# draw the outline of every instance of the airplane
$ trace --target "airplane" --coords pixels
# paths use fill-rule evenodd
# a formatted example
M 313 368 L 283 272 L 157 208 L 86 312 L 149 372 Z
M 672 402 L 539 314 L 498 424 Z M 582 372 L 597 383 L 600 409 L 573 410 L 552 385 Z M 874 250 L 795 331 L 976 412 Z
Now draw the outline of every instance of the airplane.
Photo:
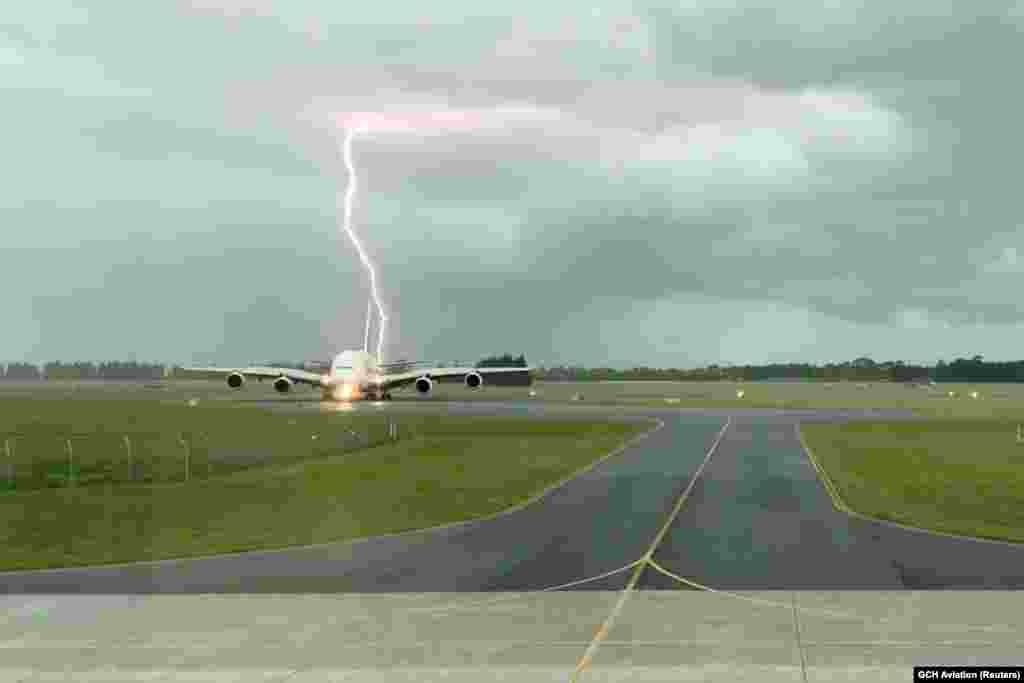
M 287 368 L 257 367 L 237 368 L 195 367 L 183 368 L 189 372 L 226 376 L 227 385 L 235 389 L 242 388 L 248 376 L 259 380 L 272 379 L 274 389 L 281 393 L 288 393 L 294 384 L 305 384 L 320 388 L 323 401 L 391 400 L 391 390 L 412 384 L 421 395 L 429 394 L 436 380 L 461 377 L 465 386 L 470 389 L 478 389 L 483 385 L 485 376 L 518 373 L 529 373 L 530 367 L 491 367 L 483 368 L 465 367 L 414 369 L 388 373 L 389 365 L 380 365 L 374 355 L 366 351 L 347 350 L 340 353 L 333 360 L 327 373 L 320 373 Z M 403 365 L 407 368 L 409 364 L 392 364 L 391 369 Z

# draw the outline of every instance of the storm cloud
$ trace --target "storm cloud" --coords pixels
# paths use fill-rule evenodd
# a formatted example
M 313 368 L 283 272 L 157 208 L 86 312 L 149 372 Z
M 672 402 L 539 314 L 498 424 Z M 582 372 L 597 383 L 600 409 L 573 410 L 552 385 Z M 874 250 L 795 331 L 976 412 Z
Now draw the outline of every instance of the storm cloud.
M 1014 67 L 1024 61 L 1024 14 L 1019 3 L 890 2 L 780 3 L 755 2 L 517 3 L 515 17 L 456 1 L 417 14 L 406 3 L 342 4 L 192 1 L 109 6 L 48 2 L 21 6 L 0 35 L 8 127 L 5 133 L 3 306 L 16 331 L 0 339 L 0 356 L 13 360 L 130 358 L 228 363 L 311 356 L 361 344 L 367 289 L 366 276 L 335 222 L 346 176 L 339 149 L 340 127 L 359 111 L 377 116 L 354 148 L 362 178 L 355 225 L 378 267 L 391 323 L 387 356 L 451 360 L 510 350 L 542 363 L 689 365 L 700 363 L 846 359 L 865 354 L 918 361 L 975 353 L 1015 358 L 1022 327 L 1023 225 L 1015 194 L 1022 100 Z

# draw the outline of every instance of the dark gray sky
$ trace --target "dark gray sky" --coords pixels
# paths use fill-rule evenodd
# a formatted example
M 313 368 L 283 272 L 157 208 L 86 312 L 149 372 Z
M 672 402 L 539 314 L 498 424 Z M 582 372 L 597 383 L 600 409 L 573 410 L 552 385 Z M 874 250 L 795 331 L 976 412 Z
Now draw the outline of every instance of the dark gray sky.
M 112 359 L 235 363 L 315 356 L 361 345 L 368 279 L 337 223 L 346 176 L 339 145 L 343 123 L 370 111 L 371 129 L 354 143 L 361 178 L 354 225 L 376 263 L 389 316 L 387 358 L 472 359 L 493 352 L 524 352 L 532 363 L 686 365 L 873 357 L 922 361 L 980 353 L 992 358 L 1022 358 L 1024 254 L 1020 191 L 1024 3 L 1004 1 L 660 2 L 549 2 L 486 3 L 451 0 L 418 12 L 410 2 L 338 3 L 211 0 L 77 3 L 48 0 L 6 8 L 0 39 L 4 119 L 0 204 L 3 216 L 0 359 Z

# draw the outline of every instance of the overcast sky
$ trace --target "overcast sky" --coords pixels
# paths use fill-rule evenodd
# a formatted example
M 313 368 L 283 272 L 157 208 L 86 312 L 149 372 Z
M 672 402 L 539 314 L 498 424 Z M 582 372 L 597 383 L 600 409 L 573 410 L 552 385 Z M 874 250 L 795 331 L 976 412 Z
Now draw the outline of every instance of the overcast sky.
M 618 3 L 454 0 L 423 4 L 381 0 L 369 3 L 238 0 L 71 2 L 45 0 L 6 7 L 0 34 L 3 116 L 0 360 L 124 359 L 231 364 L 317 356 L 362 345 L 368 278 L 338 222 L 347 176 L 339 145 L 345 125 L 367 125 L 353 147 L 360 176 L 353 224 L 375 262 L 389 322 L 386 358 L 469 359 L 496 352 L 525 353 L 534 364 L 647 365 L 845 360 L 860 356 L 926 362 L 978 353 L 990 358 L 1024 358 L 1024 222 L 1021 205 L 1024 1 L 854 0 L 765 2 L 690 1 Z

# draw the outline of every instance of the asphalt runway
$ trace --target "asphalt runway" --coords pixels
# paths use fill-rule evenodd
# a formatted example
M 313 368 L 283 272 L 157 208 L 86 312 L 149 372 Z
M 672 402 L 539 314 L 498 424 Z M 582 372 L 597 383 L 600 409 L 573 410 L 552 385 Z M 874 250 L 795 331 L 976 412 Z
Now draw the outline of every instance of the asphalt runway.
M 989 588 L 1024 588 L 1024 546 L 931 534 L 849 516 L 836 510 L 803 450 L 796 431 L 797 416 L 749 417 L 734 421 L 654 558 L 661 566 L 692 581 L 715 588 L 736 590 L 789 589 L 805 590 Z M 639 586 L 645 588 L 678 588 L 680 583 L 655 571 L 647 571 Z M 839 417 L 822 413 L 810 419 L 833 420 Z
M 795 426 L 801 421 L 840 420 L 909 415 L 882 411 L 811 411 L 638 409 L 520 402 L 512 403 L 397 401 L 385 404 L 358 404 L 355 410 L 402 412 L 441 409 L 450 414 L 513 415 L 540 417 L 653 418 L 664 422 L 661 428 L 525 508 L 483 520 L 405 534 L 317 546 L 153 563 L 0 574 L 1 593 L 271 593 L 529 591 L 551 588 L 618 569 L 639 559 L 647 550 L 728 419 L 729 426 L 653 558 L 662 567 L 706 588 L 742 590 L 989 588 L 1024 588 L 1024 547 L 945 537 L 852 518 L 835 510 L 799 442 Z M 637 587 L 647 589 L 689 589 L 688 585 L 645 567 Z M 572 587 L 579 590 L 619 590 L 626 584 L 629 571 Z M 282 410 L 322 409 L 316 403 L 281 403 Z

